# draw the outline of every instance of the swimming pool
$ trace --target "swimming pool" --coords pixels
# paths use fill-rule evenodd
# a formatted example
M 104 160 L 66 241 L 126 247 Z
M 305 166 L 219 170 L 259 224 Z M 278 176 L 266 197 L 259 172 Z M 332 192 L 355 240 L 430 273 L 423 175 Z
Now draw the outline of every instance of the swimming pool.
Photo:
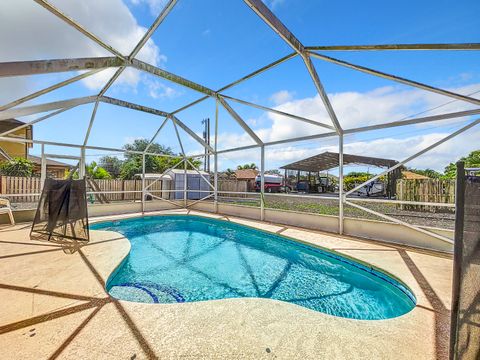
M 405 314 L 415 306 L 415 297 L 407 287 L 386 274 L 334 253 L 299 243 L 288 238 L 230 222 L 190 215 L 167 215 L 127 219 L 119 221 L 98 223 L 91 225 L 92 230 L 109 230 L 119 232 L 131 241 L 131 251 L 107 282 L 107 290 L 113 297 L 131 301 L 153 303 L 166 303 L 189 302 L 229 298 L 254 297 L 280 300 L 332 315 L 357 319 L 387 319 Z

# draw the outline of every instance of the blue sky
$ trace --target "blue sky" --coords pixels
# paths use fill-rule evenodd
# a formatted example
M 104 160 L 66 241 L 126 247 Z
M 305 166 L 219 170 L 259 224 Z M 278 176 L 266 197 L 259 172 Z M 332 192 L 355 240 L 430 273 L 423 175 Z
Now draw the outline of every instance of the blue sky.
M 291 52 L 290 48 L 241 1 L 212 1 L 180 0 L 139 55 L 141 59 L 215 90 Z M 268 0 L 267 4 L 292 32 L 306 45 L 408 43 L 452 43 L 479 42 L 480 30 L 478 24 L 479 2 L 474 0 L 458 2 L 447 1 L 359 2 Z M 350 70 L 315 59 L 314 64 L 343 126 L 347 128 L 398 120 L 440 106 L 424 115 L 475 108 L 470 104 L 458 101 L 450 103 L 451 99 Z M 108 55 L 104 50 L 30 0 L 0 3 L 0 41 L 4 45 L 0 61 Z M 468 95 L 480 90 L 480 51 L 405 51 L 401 52 L 331 52 L 327 55 Z M 104 40 L 124 53 L 128 53 L 156 17 L 165 1 L 159 0 L 56 1 L 52 3 Z M 301 60 L 296 58 L 229 90 L 225 94 L 329 123 L 312 82 Z M 458 128 L 470 119 L 464 119 L 371 132 L 345 138 L 346 152 L 401 160 Z M 168 111 L 172 111 L 203 95 L 142 72 L 128 70 L 105 95 Z M 101 103 L 88 144 L 115 148 L 140 137 L 150 138 L 163 120 L 159 117 Z M 270 114 L 231 102 L 233 107 L 265 141 L 323 132 L 320 128 Z M 82 143 L 93 106 L 83 105 L 34 126 L 35 139 Z M 432 167 L 440 170 L 448 163 L 478 147 L 480 131 L 473 129 L 464 136 L 442 146 L 412 163 L 415 167 Z M 336 151 L 336 140 L 332 138 L 267 148 L 267 168 L 274 168 L 326 150 Z M 0 102 L 4 103 L 75 75 L 75 73 L 0 79 Z M 96 94 L 109 77 L 109 69 L 96 76 L 68 86 L 23 105 Z M 219 148 L 247 145 L 253 142 L 224 110 L 220 110 Z M 214 118 L 215 103 L 210 99 L 177 115 L 196 132 L 202 133 L 201 120 L 207 117 Z M 232 167 L 245 162 L 259 162 L 259 149 L 221 156 L 220 168 Z M 161 133 L 157 141 L 180 151 L 170 124 Z M 182 132 L 186 152 L 201 153 L 199 145 Z M 50 152 L 72 154 L 78 150 L 51 147 Z M 88 151 L 89 161 L 106 153 L 97 151 Z M 37 145 L 32 152 L 40 151 Z

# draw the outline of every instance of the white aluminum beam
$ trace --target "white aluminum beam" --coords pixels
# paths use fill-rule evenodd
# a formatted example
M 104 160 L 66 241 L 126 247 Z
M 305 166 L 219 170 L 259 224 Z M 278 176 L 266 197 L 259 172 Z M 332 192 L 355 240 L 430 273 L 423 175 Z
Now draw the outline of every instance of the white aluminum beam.
M 155 183 L 160 180 L 162 180 L 163 176 L 165 176 L 168 172 L 173 170 L 176 168 L 185 161 L 185 158 L 182 158 L 181 161 L 180 161 L 172 167 L 166 170 L 144 189 L 148 190 L 154 183 Z
M 26 116 L 58 109 L 65 108 L 71 108 L 71 107 L 85 104 L 95 102 L 98 98 L 95 96 L 86 96 L 88 97 L 73 98 L 73 99 L 58 101 L 47 103 L 29 106 L 10 109 L 0 112 L 0 120 L 2 120 L 19 117 Z
M 159 26 L 164 20 L 168 15 L 176 4 L 178 0 L 169 0 L 162 10 L 158 17 L 156 18 L 154 22 L 146 32 L 130 54 L 128 58 L 134 58 L 140 51 L 154 33 Z
M 361 198 L 349 197 L 348 200 L 354 202 L 377 203 L 397 204 L 402 205 L 416 205 L 425 206 L 440 207 L 444 207 L 455 208 L 455 204 L 453 203 L 440 203 L 432 202 L 410 201 L 397 200 L 385 199 L 363 198 Z
M 99 105 L 99 101 L 97 100 L 95 103 L 89 123 L 85 136 L 83 144 L 85 146 L 87 145 L 93 124 L 95 120 L 97 110 Z
M 340 235 L 344 233 L 344 194 L 344 164 L 343 153 L 344 147 L 343 134 L 340 134 L 339 137 L 339 219 L 338 217 L 339 222 L 339 226 L 338 230 Z M 327 179 L 328 182 L 328 176 Z
M 397 82 L 406 85 L 418 88 L 427 91 L 435 93 L 459 100 L 471 103 L 476 105 L 480 105 L 480 100 L 470 97 L 462 95 L 456 93 L 431 86 L 418 82 L 410 80 L 397 76 L 372 69 L 327 56 L 319 54 L 314 52 L 310 52 L 311 55 L 319 59 L 339 65 L 372 75 Z
M 160 132 L 166 124 L 168 122 L 168 118 L 165 118 L 164 120 L 151 139 L 148 144 L 144 151 L 145 152 L 147 152 L 150 147 L 153 143 Z
M 182 208 L 182 205 L 180 205 L 174 202 L 155 195 L 149 192 L 145 193 L 151 196 L 155 199 L 167 202 L 180 208 Z
M 33 93 L 2 106 L 0 106 L 0 112 L 16 106 L 50 92 L 83 79 L 95 74 L 103 70 L 104 69 L 94 69 L 94 70 L 81 74 L 63 81 Z
M 326 92 L 320 80 L 317 72 L 314 65 L 311 60 L 311 59 L 308 55 L 304 55 L 303 59 L 309 73 L 313 81 L 318 93 L 337 132 L 340 135 L 343 131 L 333 108 Z
M 340 51 L 367 51 L 390 50 L 451 50 L 480 50 L 480 43 L 453 43 L 451 44 L 392 44 L 370 45 L 338 45 L 316 46 L 309 46 L 305 48 L 308 50 L 317 50 Z
M 118 99 L 104 96 L 102 96 L 98 98 L 102 102 L 118 106 L 125 107 L 130 109 L 144 112 L 159 116 L 166 117 L 170 115 L 166 112 L 148 107 L 141 105 Z
M 217 91 L 218 92 L 224 91 L 237 85 L 258 75 L 283 63 L 297 56 L 297 52 L 293 52 L 257 70 L 256 70 L 249 74 L 231 83 L 224 86 Z
M 425 234 L 439 239 L 448 243 L 453 244 L 453 240 L 441 235 L 424 229 L 419 227 L 397 219 L 383 214 L 378 212 L 351 202 L 345 200 L 345 204 L 359 209 L 390 221 L 404 226 Z
M 169 115 L 174 119 L 175 119 L 176 124 L 180 127 L 198 142 L 204 147 L 208 149 L 209 151 L 213 153 L 214 149 L 209 145 L 199 136 L 187 126 L 177 117 L 173 115 Z
M 261 0 L 244 0 L 251 9 L 270 27 L 294 50 L 301 56 L 313 81 L 315 86 L 322 101 L 338 134 L 342 134 L 342 129 L 328 97 L 319 78 L 315 68 L 310 58 L 308 53 L 303 45 L 293 34 L 273 13 Z
M 187 205 L 187 208 L 192 206 L 211 197 L 215 195 L 213 194 L 208 194 L 210 195 L 206 195 L 206 196 Z
M 260 105 L 243 100 L 228 96 L 227 95 L 219 94 L 220 97 L 255 108 L 270 112 L 287 117 L 297 120 L 302 121 L 306 123 L 325 128 L 332 130 L 336 129 L 332 126 L 325 124 L 306 118 L 296 115 Z
M 185 156 L 185 152 L 182 141 L 181 140 L 179 132 L 177 126 L 176 122 L 175 117 L 170 117 L 171 120 L 173 124 L 177 139 L 181 150 L 181 154 L 184 156 Z
M 242 128 L 245 132 L 247 132 L 250 136 L 256 143 L 260 145 L 264 143 L 262 141 L 256 134 L 246 123 L 234 109 L 227 103 L 225 99 L 220 96 L 218 96 L 218 100 L 220 104 L 224 107 Z
M 218 99 L 216 99 L 215 104 L 215 114 L 214 137 L 215 141 L 214 146 L 214 209 L 215 213 L 218 213 L 218 155 L 217 151 L 218 147 L 218 109 L 219 111 L 218 104 Z
M 300 55 L 303 56 L 305 50 L 303 45 L 270 10 L 261 0 L 244 0 L 247 5 L 268 25 L 294 50 Z
M 88 58 L 60 59 L 44 60 L 24 61 L 6 62 L 0 63 L 0 77 L 7 77 L 31 75 L 74 71 L 100 69 L 123 66 L 125 62 L 119 58 L 113 57 L 90 57 Z
M 145 153 L 141 151 L 125 150 L 126 149 L 94 146 L 85 146 L 78 144 L 66 143 L 49 141 L 41 140 L 32 140 L 23 138 L 11 137 L 0 137 L 0 141 L 12 142 L 21 143 L 42 144 L 47 145 L 65 147 L 69 147 L 82 149 L 83 148 L 87 149 L 105 151 L 125 153 L 129 153 L 142 155 L 142 154 L 162 157 L 177 158 L 183 158 L 179 156 L 157 153 L 150 153 L 152 152 Z
M 213 189 L 211 190 L 215 190 L 214 185 L 211 184 L 210 180 L 205 177 L 194 165 L 188 158 L 185 158 L 188 163 L 192 168 L 195 171 L 202 177 L 202 179 L 206 181 L 208 185 Z
M 476 109 L 472 110 L 469 110 L 457 112 L 435 115 L 430 116 L 397 121 L 392 122 L 355 128 L 343 130 L 345 134 L 349 134 L 369 131 L 388 128 L 394 127 L 411 125 L 424 123 L 442 120 L 462 117 L 480 114 L 480 109 Z
M 273 62 L 237 80 L 220 88 L 217 92 L 218 93 L 233 87 L 264 72 L 292 58 L 298 54 L 296 53 L 292 53 L 286 56 L 285 56 L 280 59 Z M 211 96 L 205 96 L 198 99 L 172 112 L 172 115 L 182 111 L 203 101 L 209 98 Z
M 216 95 L 215 91 L 189 80 L 174 74 L 166 71 L 157 67 L 144 62 L 137 59 L 131 59 L 131 66 L 140 70 L 150 73 L 154 75 L 178 84 L 196 91 L 210 96 L 215 97 Z
M 111 46 L 107 44 L 100 39 L 94 34 L 87 30 L 74 20 L 46 1 L 44 0 L 34 0 L 35 2 L 43 7 L 52 13 L 83 34 L 108 51 L 122 59 L 124 59 L 123 55 Z
M 2 133 L 0 133 L 0 137 L 3 137 L 15 132 L 26 127 L 31 126 L 37 123 L 45 120 L 56 115 L 68 110 L 74 107 L 74 106 L 66 108 L 62 108 L 56 111 L 43 116 L 36 119 L 13 128 Z
M 412 155 L 404 160 L 389 168 L 377 175 L 355 187 L 347 192 L 344 196 L 347 196 L 358 190 L 369 183 L 377 179 L 391 171 L 392 171 L 402 166 L 406 163 L 418 157 L 434 148 L 455 137 L 473 127 L 480 123 L 480 118 L 464 126 L 458 130 L 449 135 L 434 143 L 422 150 Z
M 98 95 L 100 97 L 104 95 L 107 91 L 113 84 L 118 78 L 122 73 L 125 68 L 125 66 L 122 66 L 118 68 L 114 74 L 108 81 L 101 90 Z
M 170 0 L 159 15 L 154 22 L 150 27 L 145 33 L 142 38 L 131 52 L 128 57 L 130 59 L 134 58 L 140 51 L 154 33 L 158 27 L 163 21 L 176 4 L 177 0 Z M 102 89 L 99 94 L 99 96 L 103 96 L 106 92 L 109 89 L 122 73 L 126 67 L 120 67 L 112 77 Z
M 436 115 L 399 121 L 377 125 L 348 129 L 344 130 L 344 134 L 350 134 L 371 131 L 380 129 L 411 125 L 454 118 L 473 115 L 480 113 L 480 109 L 476 109 L 474 110 L 470 110 L 458 112 Z M 306 141 L 330 137 L 337 136 L 337 132 L 331 132 L 327 133 L 323 133 L 303 136 L 281 140 L 266 142 L 264 146 L 271 146 L 295 142 Z M 219 149 L 218 154 L 251 149 L 261 145 L 250 145 L 242 147 L 220 150 Z

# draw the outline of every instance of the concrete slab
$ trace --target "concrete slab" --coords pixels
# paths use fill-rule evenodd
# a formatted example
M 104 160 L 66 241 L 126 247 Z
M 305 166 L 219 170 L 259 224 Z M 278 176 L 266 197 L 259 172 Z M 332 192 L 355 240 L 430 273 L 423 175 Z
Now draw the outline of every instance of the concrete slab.
M 109 297 L 104 288 L 106 279 L 130 250 L 129 241 L 117 233 L 105 231 L 91 231 L 92 241 L 72 254 L 65 254 L 59 245 L 30 241 L 28 235 L 29 229 L 24 224 L 0 229 L 0 359 L 39 359 L 55 358 L 72 359 L 144 359 L 151 358 L 174 359 L 193 358 L 220 359 L 447 359 L 448 327 L 452 260 L 447 257 L 411 249 L 280 225 L 249 220 L 228 216 L 228 220 L 289 236 L 304 242 L 334 250 L 386 270 L 406 283 L 414 292 L 418 300 L 416 308 L 406 315 L 393 319 L 377 321 L 349 320 L 328 315 L 288 303 L 267 299 L 230 299 L 178 304 L 146 304 L 121 301 Z M 188 213 L 222 218 L 222 216 L 191 211 Z M 173 211 L 162 211 L 151 214 L 167 214 Z

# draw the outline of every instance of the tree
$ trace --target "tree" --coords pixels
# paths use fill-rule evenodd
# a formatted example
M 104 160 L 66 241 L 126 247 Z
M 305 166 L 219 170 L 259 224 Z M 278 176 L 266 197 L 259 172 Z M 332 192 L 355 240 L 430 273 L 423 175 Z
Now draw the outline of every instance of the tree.
M 150 141 L 146 139 L 136 139 L 131 143 L 123 146 L 124 149 L 130 151 L 136 151 L 143 152 L 148 146 L 148 152 L 153 153 L 172 155 L 175 155 L 170 147 L 166 147 L 160 144 L 156 143 L 150 143 Z M 125 157 L 127 161 L 133 158 L 141 158 L 142 156 L 141 154 L 125 153 Z
M 171 148 L 153 142 L 148 149 L 148 152 L 169 155 L 171 156 L 163 156 L 145 155 L 145 173 L 155 173 L 160 174 L 182 161 L 182 158 L 169 157 L 176 155 Z M 142 155 L 133 153 L 125 153 L 126 160 L 122 163 L 120 174 L 121 179 L 133 179 L 138 174 L 142 174 Z M 146 139 L 136 139 L 133 143 L 124 145 L 125 150 L 141 152 L 145 150 L 150 142 Z M 197 168 L 200 166 L 201 162 L 192 158 L 188 158 L 187 169 L 192 169 L 191 163 Z
M 237 166 L 237 170 L 251 169 L 255 170 L 257 169 L 257 165 L 254 163 L 249 163 L 251 164 L 246 164 Z
M 458 161 L 462 161 L 465 163 L 465 167 L 468 168 L 479 168 L 480 166 L 480 150 L 476 150 L 471 152 L 468 156 L 464 157 L 463 157 Z M 451 163 L 445 167 L 444 174 L 443 178 L 450 179 L 454 179 L 456 176 L 456 165 L 455 163 Z
M 231 179 L 235 177 L 235 170 L 233 170 L 229 168 L 227 168 L 224 172 L 225 177 Z
M 16 157 L 12 159 L 0 162 L 0 174 L 10 176 L 31 177 L 33 174 L 34 164 L 29 160 L 24 158 Z
M 276 175 L 282 175 L 280 171 L 277 169 L 271 169 L 273 170 L 269 170 L 265 171 L 265 174 Z
M 86 165 L 86 174 L 90 177 L 94 179 L 111 179 L 112 177 L 107 170 L 106 171 L 103 167 L 96 165 L 98 164 L 94 161 L 90 162 L 92 163 Z
M 432 169 L 422 169 L 408 168 L 408 171 L 421 175 L 423 175 L 433 179 L 438 179 L 443 176 L 442 175 L 441 173 L 436 171 Z
M 114 178 L 118 178 L 120 175 L 122 169 L 123 161 L 118 158 L 115 156 L 104 156 L 99 159 L 99 166 L 103 168 Z
M 346 176 L 345 174 L 343 181 L 344 185 L 344 189 L 348 191 L 349 190 L 353 189 L 356 185 L 360 184 L 368 180 L 374 176 L 372 175 L 367 172 L 349 172 Z
M 96 179 L 111 179 L 112 177 L 109 172 L 102 167 L 97 165 L 98 164 L 94 161 L 93 160 L 90 164 L 86 164 L 85 169 L 85 173 L 89 178 Z M 71 171 L 67 171 L 65 178 L 69 178 L 71 175 L 73 179 L 78 179 L 79 177 L 78 168 L 75 168 L 75 171 L 72 176 Z

